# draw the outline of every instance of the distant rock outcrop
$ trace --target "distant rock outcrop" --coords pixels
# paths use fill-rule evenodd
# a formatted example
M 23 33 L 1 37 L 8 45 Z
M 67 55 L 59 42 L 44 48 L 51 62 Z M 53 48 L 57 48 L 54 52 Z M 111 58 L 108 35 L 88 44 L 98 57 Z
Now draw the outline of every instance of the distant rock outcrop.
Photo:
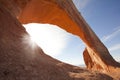
M 54 24 L 59 26 L 67 31 L 79 36 L 83 41 L 86 45 L 86 48 L 84 52 L 84 58 L 87 68 L 91 70 L 95 70 L 107 73 L 110 75 L 114 74 L 112 77 L 119 79 L 119 73 L 115 73 L 120 71 L 120 64 L 115 61 L 109 53 L 107 49 L 91 29 L 82 17 L 75 7 L 72 1 L 73 0 L 20 0 L 0 0 L 0 80 L 83 80 L 85 79 L 100 80 L 101 78 L 105 80 L 112 80 L 112 78 L 104 74 L 102 74 L 98 72 L 93 72 L 70 65 L 61 62 L 54 59 L 49 56 L 45 55 L 43 51 L 37 45 L 33 43 L 35 47 L 34 49 L 31 45 L 29 36 L 25 30 L 22 26 L 21 23 L 33 23 L 31 22 L 40 23 L 47 23 Z

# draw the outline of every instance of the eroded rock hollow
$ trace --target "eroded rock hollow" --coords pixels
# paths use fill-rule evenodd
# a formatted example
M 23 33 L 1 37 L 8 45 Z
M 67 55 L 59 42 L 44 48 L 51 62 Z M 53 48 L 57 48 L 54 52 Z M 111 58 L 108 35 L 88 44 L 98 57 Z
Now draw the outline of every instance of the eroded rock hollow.
M 36 44 L 36 48 L 34 50 L 30 45 L 30 44 L 28 40 L 30 40 L 29 36 L 25 30 L 22 26 L 22 24 L 33 23 L 48 23 L 52 24 L 57 25 L 69 32 L 79 36 L 82 39 L 86 46 L 86 48 L 84 52 L 84 60 L 86 65 L 88 69 L 93 70 L 102 71 L 100 72 L 111 73 L 112 71 L 113 75 L 116 71 L 120 70 L 120 64 L 114 60 L 107 49 L 104 45 L 85 21 L 74 5 L 72 1 L 73 0 L 0 0 L 0 72 L 0 80 L 8 79 L 13 80 L 52 80 L 79 80 L 87 78 L 90 79 L 92 77 L 88 75 L 94 75 L 93 80 L 98 80 L 101 76 L 105 78 L 108 80 L 112 79 L 112 78 L 104 74 L 97 73 L 93 72 L 93 73 L 86 70 L 81 70 L 80 68 L 63 63 L 52 58 L 44 54 L 44 53 Z M 81 71 L 86 72 L 87 77 L 86 76 L 81 74 Z M 117 78 L 119 77 L 116 74 Z

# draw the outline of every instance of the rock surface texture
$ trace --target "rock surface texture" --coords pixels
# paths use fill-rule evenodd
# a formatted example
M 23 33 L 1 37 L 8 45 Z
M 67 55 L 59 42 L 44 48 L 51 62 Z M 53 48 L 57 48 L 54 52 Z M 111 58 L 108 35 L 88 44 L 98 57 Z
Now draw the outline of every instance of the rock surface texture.
M 120 64 L 114 60 L 107 49 L 92 30 L 82 17 L 75 7 L 72 1 L 73 0 L 0 0 L 0 80 L 101 80 L 101 78 L 104 80 L 120 79 Z M 22 24 L 33 23 L 31 22 L 38 23 L 48 23 L 52 24 L 57 25 L 69 32 L 79 36 L 83 41 L 85 43 L 86 47 L 85 51 L 83 52 L 85 64 L 90 71 L 77 67 L 67 64 L 61 62 L 52 58 L 44 53 L 41 48 L 38 47 L 35 43 L 31 43 L 31 40 L 29 36 L 25 30 L 22 26 Z M 99 73 L 99 72 L 103 72 L 106 74 Z M 96 71 L 100 71 L 98 72 L 94 72 Z

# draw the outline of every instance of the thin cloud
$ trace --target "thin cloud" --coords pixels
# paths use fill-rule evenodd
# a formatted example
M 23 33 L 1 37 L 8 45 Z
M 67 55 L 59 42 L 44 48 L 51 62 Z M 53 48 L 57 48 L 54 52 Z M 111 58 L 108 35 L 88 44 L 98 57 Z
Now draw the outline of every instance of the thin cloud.
M 112 33 L 108 35 L 103 37 L 102 40 L 104 42 L 105 42 L 112 39 L 113 38 L 119 34 L 120 36 L 120 27 L 117 28 L 113 30 L 115 31 L 113 32 Z
M 120 50 L 120 44 L 116 44 L 116 45 L 111 46 L 113 47 L 107 48 L 110 49 L 108 50 L 112 52 L 113 51 Z
M 73 1 L 78 9 L 78 10 L 82 9 L 86 7 L 90 1 L 91 0 L 73 0 Z
M 26 30 L 30 35 L 34 42 L 35 41 L 38 45 L 39 46 L 40 46 L 46 54 L 53 56 L 59 55 L 61 53 L 62 49 L 64 49 L 66 46 L 69 40 L 69 38 L 70 34 L 66 32 L 66 31 L 62 29 L 57 26 L 48 24 L 43 24 L 31 23 L 23 26 L 27 29 Z
M 113 29 L 115 30 L 113 31 L 120 30 L 120 26 Z

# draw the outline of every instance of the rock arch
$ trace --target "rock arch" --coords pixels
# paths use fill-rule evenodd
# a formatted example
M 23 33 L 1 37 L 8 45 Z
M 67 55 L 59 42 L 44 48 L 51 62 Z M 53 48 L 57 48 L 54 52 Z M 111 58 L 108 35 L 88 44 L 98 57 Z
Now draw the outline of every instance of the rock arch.
M 114 68 L 119 67 L 120 67 L 120 64 L 114 60 L 112 56 L 110 55 L 108 50 L 107 49 L 104 45 L 92 30 L 82 17 L 81 15 L 76 8 L 73 3 L 72 0 L 8 0 L 10 1 L 4 0 L 0 0 L 0 4 L 15 17 L 17 17 L 20 22 L 25 24 L 28 23 L 33 23 L 31 22 L 40 23 L 48 23 L 57 25 L 69 32 L 79 36 L 82 39 L 86 46 L 86 48 L 84 52 L 84 59 L 88 69 L 92 70 L 96 70 L 104 72 L 111 72 Z
M 60 0 L 31 0 L 22 11 L 20 15 L 19 14 L 19 19 L 21 23 L 30 23 L 34 22 L 39 23 L 48 23 L 57 25 L 69 32 L 79 36 L 83 41 L 86 45 L 86 48 L 84 52 L 84 59 L 88 68 L 94 70 L 110 71 L 109 70 L 109 66 L 118 66 L 118 64 L 109 53 L 109 52 L 102 42 L 100 40 L 92 30 L 82 17 L 81 15 L 76 8 L 73 3 L 72 0 L 66 0 L 68 1 Z M 86 62 L 89 58 L 91 59 L 91 63 L 90 61 Z M 90 57 L 87 57 L 86 59 L 86 55 L 89 55 Z M 90 66 L 92 67 L 89 67 Z

